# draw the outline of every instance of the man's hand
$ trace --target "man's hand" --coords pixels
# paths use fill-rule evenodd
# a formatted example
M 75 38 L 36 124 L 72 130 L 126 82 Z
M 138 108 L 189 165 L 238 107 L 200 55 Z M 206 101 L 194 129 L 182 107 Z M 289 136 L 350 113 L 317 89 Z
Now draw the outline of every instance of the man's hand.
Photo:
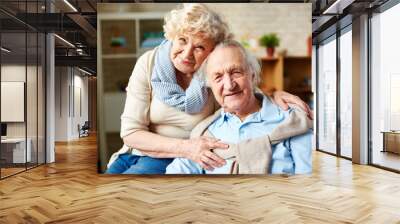
M 289 109 L 288 103 L 294 104 L 298 106 L 307 113 L 308 117 L 311 119 L 313 119 L 313 112 L 310 108 L 307 103 L 306 103 L 297 96 L 295 95 L 293 95 L 284 91 L 276 91 L 272 93 L 272 97 L 274 101 L 281 109 L 285 110 L 285 111 Z

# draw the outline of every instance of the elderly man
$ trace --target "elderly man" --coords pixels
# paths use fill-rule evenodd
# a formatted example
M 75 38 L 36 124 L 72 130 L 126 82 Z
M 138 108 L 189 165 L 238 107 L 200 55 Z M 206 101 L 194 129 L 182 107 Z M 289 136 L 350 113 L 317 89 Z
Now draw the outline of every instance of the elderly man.
M 208 135 L 230 144 L 230 149 L 217 149 L 213 151 L 221 157 L 215 157 L 214 161 L 209 159 L 200 164 L 184 158 L 177 158 L 166 169 L 166 174 L 218 174 L 241 173 L 260 173 L 265 168 L 265 173 L 276 174 L 302 174 L 311 172 L 311 142 L 310 123 L 308 119 L 307 125 L 301 124 L 301 120 L 307 119 L 305 113 L 300 113 L 292 108 L 288 111 L 284 111 L 272 103 L 268 97 L 255 90 L 259 81 L 260 67 L 256 59 L 251 55 L 236 41 L 230 40 L 217 45 L 204 64 L 207 82 L 213 92 L 217 102 L 221 105 L 221 109 L 198 125 L 192 132 L 192 138 L 196 135 Z M 221 158 L 225 159 L 225 165 L 212 169 L 212 164 L 216 164 Z

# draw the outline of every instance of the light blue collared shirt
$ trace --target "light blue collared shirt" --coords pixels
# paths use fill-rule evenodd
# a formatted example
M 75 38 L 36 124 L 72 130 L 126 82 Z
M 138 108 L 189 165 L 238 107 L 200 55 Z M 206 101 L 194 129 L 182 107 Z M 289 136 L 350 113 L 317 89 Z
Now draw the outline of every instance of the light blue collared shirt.
M 243 122 L 235 115 L 222 111 L 220 116 L 208 127 L 208 130 L 214 137 L 222 140 L 222 142 L 234 144 L 244 140 L 264 136 L 270 134 L 275 127 L 285 119 L 292 110 L 284 111 L 271 102 L 269 98 L 261 94 L 256 94 L 257 98 L 262 100 L 262 107 L 259 111 L 248 116 Z M 308 133 L 292 137 L 284 141 L 277 144 L 272 147 L 272 158 L 269 173 L 274 174 L 302 174 L 311 173 L 312 169 L 312 156 L 311 138 L 312 134 L 310 130 Z M 227 163 L 223 166 L 210 171 L 202 169 L 200 165 L 188 159 L 182 158 L 176 158 L 166 169 L 166 174 L 229 174 L 233 160 L 226 160 Z

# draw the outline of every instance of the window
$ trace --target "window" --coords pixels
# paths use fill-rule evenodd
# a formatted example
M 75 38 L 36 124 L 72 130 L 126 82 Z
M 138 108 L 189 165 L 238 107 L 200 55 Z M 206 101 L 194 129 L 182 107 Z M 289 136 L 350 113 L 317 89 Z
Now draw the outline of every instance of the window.
M 0 21 L 1 25 L 0 34 L 1 57 L 0 58 L 0 84 L 2 102 L 0 106 L 1 115 L 6 115 L 1 118 L 1 124 L 6 126 L 6 130 L 2 134 L 2 138 L 0 146 L 0 179 L 4 178 L 37 166 L 41 164 L 45 163 L 45 63 L 46 56 L 45 47 L 46 42 L 45 34 L 33 28 L 28 27 L 23 23 L 0 11 Z M 44 1 L 27 2 L 20 1 L 18 5 L 20 12 L 18 12 L 22 17 L 24 13 L 37 13 L 41 12 L 39 6 L 44 4 Z M 18 109 L 11 109 L 9 105 L 13 106 Z M 3 99 L 8 99 L 7 102 Z
M 371 19 L 371 71 L 371 119 L 372 161 L 373 164 L 397 170 L 400 170 L 400 134 L 392 133 L 392 131 L 400 131 L 400 64 L 398 58 L 398 54 L 400 51 L 400 35 L 397 24 L 400 19 L 400 3 L 393 7 L 379 14 L 375 14 Z
M 318 105 L 318 143 L 317 147 L 320 150 L 336 154 L 336 84 L 336 36 L 331 36 L 326 42 L 321 44 L 318 49 L 318 97 L 317 101 Z
M 342 34 L 340 37 L 340 154 L 345 157 L 352 158 L 352 38 L 351 25 L 343 30 Z

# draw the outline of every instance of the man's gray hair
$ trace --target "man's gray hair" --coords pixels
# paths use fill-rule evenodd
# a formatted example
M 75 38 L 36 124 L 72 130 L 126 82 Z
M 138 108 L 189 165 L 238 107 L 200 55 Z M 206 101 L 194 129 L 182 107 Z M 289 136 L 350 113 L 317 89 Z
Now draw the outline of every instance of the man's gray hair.
M 254 75 L 253 82 L 253 88 L 257 87 L 261 80 L 260 78 L 261 68 L 260 64 L 256 57 L 246 49 L 237 41 L 232 39 L 228 39 L 221 42 L 215 46 L 214 51 L 220 48 L 234 47 L 235 48 L 239 49 L 242 54 L 243 57 L 246 64 L 247 70 L 250 74 Z M 207 81 L 207 75 L 206 70 L 209 56 L 204 62 L 201 69 L 200 70 L 202 78 Z

